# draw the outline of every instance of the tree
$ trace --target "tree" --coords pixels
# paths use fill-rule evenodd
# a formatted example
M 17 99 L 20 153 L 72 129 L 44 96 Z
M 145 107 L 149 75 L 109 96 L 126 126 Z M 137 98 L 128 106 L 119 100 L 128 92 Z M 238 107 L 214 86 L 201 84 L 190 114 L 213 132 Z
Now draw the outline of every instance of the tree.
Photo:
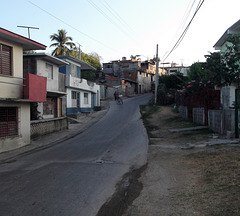
M 239 72 L 240 74 L 240 35 L 238 34 L 232 34 L 234 35 L 229 35 L 226 41 L 226 50 L 222 52 L 221 58 L 221 62 L 223 66 L 223 70 L 226 75 L 225 76 L 225 82 L 229 84 L 231 84 L 231 82 L 238 82 L 238 86 L 240 82 Z
M 204 81 L 202 80 L 206 81 L 208 79 L 206 69 L 206 63 L 204 62 L 195 62 L 197 63 L 193 63 L 190 67 L 190 69 L 188 73 L 188 76 L 190 80 L 194 80 L 199 82 L 200 81 Z
M 136 56 L 132 55 L 131 54 L 130 59 L 135 59 L 136 60 L 138 56 L 139 55 L 134 55 Z
M 86 62 L 87 63 L 98 70 L 101 70 L 102 69 L 100 61 L 101 57 L 95 52 L 89 53 L 91 54 L 87 54 L 83 52 L 82 51 L 81 56 L 82 61 Z
M 62 30 L 58 30 L 58 33 L 54 33 L 54 34 L 50 36 L 51 41 L 53 41 L 56 43 L 51 44 L 50 47 L 56 47 L 52 53 L 52 55 L 65 55 L 70 54 L 72 48 L 76 46 L 75 45 L 72 41 L 72 37 L 68 36 L 67 37 L 67 32 L 65 30 L 61 29 Z
M 207 76 L 211 82 L 212 82 L 217 85 L 220 85 L 224 83 L 226 79 L 226 75 L 223 69 L 223 66 L 221 62 L 221 56 L 220 52 L 215 52 L 211 53 L 211 51 L 209 55 L 205 55 L 206 61 L 206 65 Z

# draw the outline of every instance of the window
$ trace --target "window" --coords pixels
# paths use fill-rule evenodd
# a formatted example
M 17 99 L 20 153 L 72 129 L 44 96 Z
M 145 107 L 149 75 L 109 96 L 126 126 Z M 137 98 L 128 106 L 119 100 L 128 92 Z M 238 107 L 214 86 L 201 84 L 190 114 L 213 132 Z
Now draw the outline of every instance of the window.
M 12 75 L 12 48 L 8 46 L 1 44 L 0 45 L 0 75 L 10 75 L 8 76 Z
M 72 107 L 77 107 L 77 92 L 73 91 L 71 93 Z
M 4 137 L 18 135 L 18 108 L 16 107 L 0 107 L 0 137 Z
M 88 93 L 84 93 L 84 104 L 88 104 Z
M 53 79 L 53 65 L 46 63 L 46 67 L 47 77 L 49 79 Z

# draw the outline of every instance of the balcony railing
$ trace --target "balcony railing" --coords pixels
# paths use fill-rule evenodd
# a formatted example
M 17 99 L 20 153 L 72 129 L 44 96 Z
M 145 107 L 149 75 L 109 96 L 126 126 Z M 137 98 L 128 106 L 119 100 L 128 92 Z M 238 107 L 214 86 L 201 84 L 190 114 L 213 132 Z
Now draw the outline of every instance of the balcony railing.
M 46 100 L 47 79 L 48 78 L 28 73 L 24 73 L 24 99 L 28 99 L 31 102 L 45 102 Z

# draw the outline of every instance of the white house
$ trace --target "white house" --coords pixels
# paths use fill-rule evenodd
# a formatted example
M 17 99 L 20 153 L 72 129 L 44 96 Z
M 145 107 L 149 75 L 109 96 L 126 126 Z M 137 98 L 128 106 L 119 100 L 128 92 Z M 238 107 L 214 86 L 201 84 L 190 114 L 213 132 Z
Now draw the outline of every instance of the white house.
M 30 102 L 46 101 L 46 95 L 44 99 L 44 94 L 47 90 L 43 88 L 46 84 L 46 79 L 35 75 L 26 77 L 23 76 L 23 50 L 45 50 L 46 46 L 34 41 L 14 33 L 0 27 L 0 152 L 11 150 L 28 144 L 30 143 Z M 32 91 L 32 83 L 35 87 L 42 86 L 37 92 Z
M 221 104 L 223 105 L 223 109 L 224 108 L 234 107 L 235 97 L 235 89 L 237 88 L 237 84 L 235 83 L 233 83 L 229 86 L 224 86 L 221 90 Z M 215 50 L 219 50 L 220 52 L 224 52 L 226 49 L 226 45 L 228 36 L 232 34 L 240 34 L 240 20 L 239 20 L 235 23 L 224 32 L 224 33 L 215 44 L 214 46 Z
M 33 53 L 29 54 L 24 54 L 24 73 L 29 73 L 39 75 L 47 78 L 47 95 L 46 102 L 38 103 L 37 109 L 38 113 L 38 118 L 44 119 L 62 117 L 66 115 L 66 101 L 65 80 L 65 75 L 59 72 L 59 67 L 63 66 L 68 64 L 68 63 L 60 59 L 50 55 L 43 53 Z

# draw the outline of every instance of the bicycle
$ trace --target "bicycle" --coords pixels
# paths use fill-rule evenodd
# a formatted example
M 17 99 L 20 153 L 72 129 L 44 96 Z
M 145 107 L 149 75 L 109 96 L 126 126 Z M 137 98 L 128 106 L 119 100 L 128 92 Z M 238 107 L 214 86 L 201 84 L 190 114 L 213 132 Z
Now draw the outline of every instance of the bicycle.
M 119 96 L 116 101 L 117 104 L 119 105 L 123 104 L 123 102 L 122 97 Z

